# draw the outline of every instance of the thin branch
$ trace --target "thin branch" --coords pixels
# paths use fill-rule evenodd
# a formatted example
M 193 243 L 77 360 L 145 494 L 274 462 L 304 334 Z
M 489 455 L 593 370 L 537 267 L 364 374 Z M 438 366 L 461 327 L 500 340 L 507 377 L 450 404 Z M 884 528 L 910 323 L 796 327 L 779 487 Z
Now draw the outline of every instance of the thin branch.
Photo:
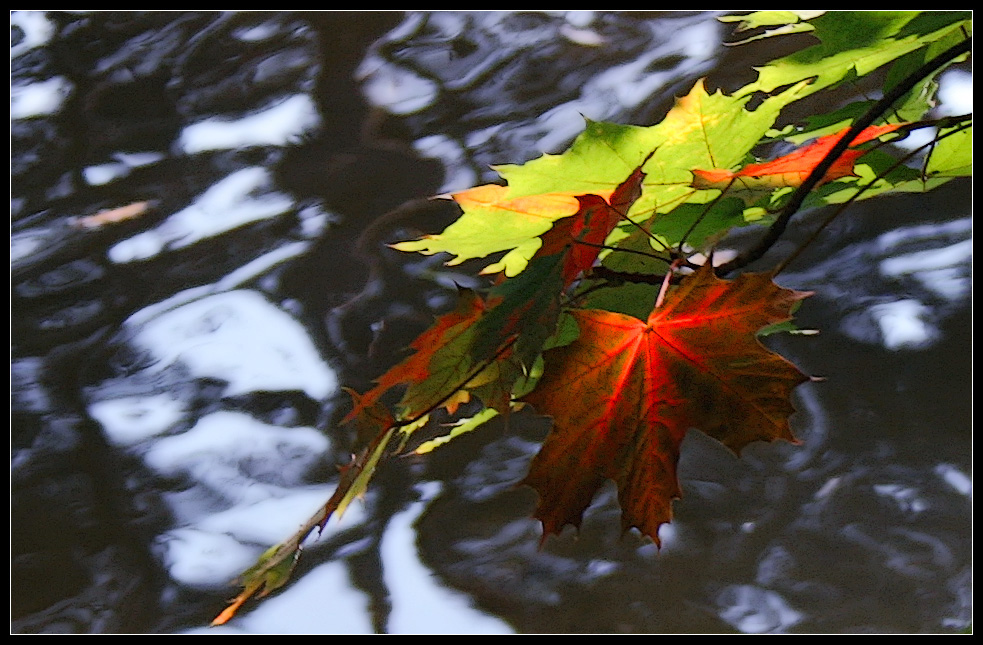
M 801 207 L 805 199 L 821 180 L 836 161 L 860 133 L 891 108 L 893 104 L 911 90 L 923 79 L 960 56 L 971 51 L 972 38 L 968 38 L 927 62 L 884 95 L 884 97 L 857 119 L 847 132 L 812 171 L 807 178 L 792 195 L 790 200 L 776 220 L 756 246 L 716 269 L 717 276 L 721 276 L 745 266 L 761 258 L 777 241 L 785 231 L 791 218 Z
M 848 199 L 837 207 L 805 241 L 773 270 L 774 276 L 782 271 L 807 247 L 818 237 L 821 232 L 831 224 L 833 220 L 852 204 L 865 192 L 882 179 L 927 147 L 933 147 L 939 141 L 971 126 L 969 124 L 962 124 L 957 128 L 932 140 L 932 141 L 916 148 L 880 173 L 868 183 L 863 185 Z M 923 178 L 923 182 L 927 180 Z

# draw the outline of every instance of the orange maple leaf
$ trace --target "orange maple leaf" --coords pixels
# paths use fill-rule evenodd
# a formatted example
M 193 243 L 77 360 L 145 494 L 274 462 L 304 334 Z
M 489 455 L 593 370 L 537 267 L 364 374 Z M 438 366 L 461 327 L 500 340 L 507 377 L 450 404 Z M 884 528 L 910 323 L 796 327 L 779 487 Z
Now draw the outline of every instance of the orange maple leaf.
M 646 320 L 601 310 L 572 311 L 581 331 L 575 343 L 546 352 L 544 375 L 534 391 L 523 399 L 553 419 L 554 426 L 523 482 L 537 490 L 540 500 L 535 515 L 543 522 L 544 534 L 559 533 L 566 524 L 580 525 L 583 513 L 606 478 L 614 480 L 618 486 L 624 530 L 634 526 L 659 544 L 658 527 L 671 519 L 671 501 L 681 495 L 676 473 L 680 442 L 691 427 L 699 428 L 737 453 L 751 441 L 783 439 L 795 443 L 787 421 L 794 410 L 789 400 L 791 389 L 809 379 L 785 359 L 761 346 L 755 334 L 761 327 L 790 319 L 791 305 L 811 294 L 777 287 L 769 274 L 744 274 L 732 281 L 720 280 L 707 265 L 685 279 Z
M 789 154 L 764 163 L 748 165 L 736 172 L 724 169 L 691 170 L 694 176 L 692 187 L 702 189 L 757 191 L 768 191 L 783 187 L 799 187 L 815 168 L 847 132 L 850 128 L 845 128 L 837 133 L 818 138 L 812 143 Z M 899 123 L 868 127 L 860 132 L 826 172 L 817 186 L 848 176 L 856 176 L 854 168 L 857 160 L 867 152 L 855 147 L 901 128 L 907 124 Z
M 534 219 L 554 220 L 558 218 L 575 214 L 579 207 L 577 199 L 578 192 L 573 191 L 548 193 L 515 197 L 511 196 L 509 187 L 496 184 L 487 184 L 441 196 L 451 198 L 466 210 L 491 209 L 507 210 Z M 595 191 L 600 196 L 607 199 L 613 191 Z

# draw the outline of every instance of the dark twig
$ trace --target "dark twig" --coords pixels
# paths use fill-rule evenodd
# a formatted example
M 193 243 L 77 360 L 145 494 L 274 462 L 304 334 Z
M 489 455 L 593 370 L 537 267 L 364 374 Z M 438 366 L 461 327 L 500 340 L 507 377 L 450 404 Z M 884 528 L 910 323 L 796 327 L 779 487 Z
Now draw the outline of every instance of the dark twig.
M 838 206 L 807 239 L 790 255 L 781 262 L 773 271 L 775 276 L 782 271 L 810 244 L 817 238 L 821 232 L 827 228 L 832 221 L 857 200 L 865 192 L 872 187 L 879 181 L 904 164 L 926 147 L 933 147 L 938 141 L 969 127 L 969 124 L 963 124 L 956 129 L 937 138 L 913 150 L 876 176 L 870 182 L 859 187 L 857 191 L 847 200 Z M 928 181 L 924 177 L 922 181 Z
M 717 268 L 716 272 L 719 277 L 741 268 L 761 258 L 777 241 L 785 231 L 790 219 L 801 207 L 805 199 L 826 173 L 862 130 L 869 126 L 923 79 L 960 56 L 971 51 L 972 38 L 968 38 L 924 64 L 885 94 L 883 98 L 857 119 L 847 132 L 812 171 L 802 185 L 794 192 L 786 206 L 764 236 L 755 247 Z

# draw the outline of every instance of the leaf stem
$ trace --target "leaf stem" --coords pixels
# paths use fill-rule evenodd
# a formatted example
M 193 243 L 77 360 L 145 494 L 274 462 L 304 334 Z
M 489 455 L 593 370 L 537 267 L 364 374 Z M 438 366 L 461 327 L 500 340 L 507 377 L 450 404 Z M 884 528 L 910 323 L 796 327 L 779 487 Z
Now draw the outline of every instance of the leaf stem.
M 722 199 L 726 196 L 728 191 L 737 179 L 733 177 L 726 187 L 719 191 L 719 194 L 710 202 L 706 206 L 699 216 L 695 219 L 686 232 L 681 238 L 677 246 L 677 252 L 681 254 L 683 245 L 688 237 L 692 234 L 695 229 L 706 216 L 711 209 Z
M 649 259 L 653 259 L 662 261 L 668 264 L 671 260 L 654 253 L 650 253 L 637 249 L 623 248 L 615 246 L 594 243 L 581 240 L 574 240 L 573 243 L 585 246 L 607 250 L 635 254 L 640 255 Z
M 668 290 L 669 285 L 672 280 L 674 274 L 681 262 L 681 260 L 676 260 L 670 265 L 669 269 L 665 275 L 661 285 L 660 290 L 655 303 L 654 308 L 659 308 L 663 303 Z

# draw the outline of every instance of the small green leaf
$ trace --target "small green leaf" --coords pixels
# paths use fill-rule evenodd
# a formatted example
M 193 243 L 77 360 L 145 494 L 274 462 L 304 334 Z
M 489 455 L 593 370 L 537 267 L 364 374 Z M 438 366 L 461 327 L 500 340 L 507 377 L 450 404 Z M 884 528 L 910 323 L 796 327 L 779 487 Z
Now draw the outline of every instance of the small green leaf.
M 939 140 L 931 154 L 926 169 L 926 174 L 931 177 L 944 176 L 952 177 L 961 176 L 972 176 L 973 163 L 972 154 L 972 126 L 958 131 L 951 128 L 940 130 L 940 136 L 950 132 L 954 133 Z

